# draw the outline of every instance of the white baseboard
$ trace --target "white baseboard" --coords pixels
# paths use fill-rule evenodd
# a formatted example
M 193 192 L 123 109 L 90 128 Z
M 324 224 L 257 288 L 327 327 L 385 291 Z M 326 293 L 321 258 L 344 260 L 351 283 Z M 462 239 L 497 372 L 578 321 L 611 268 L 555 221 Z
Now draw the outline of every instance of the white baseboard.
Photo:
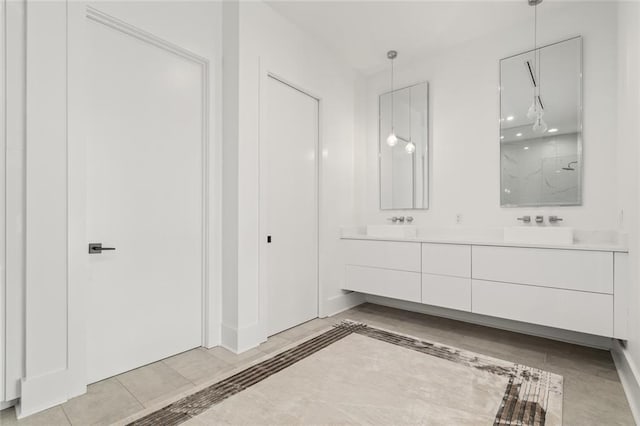
M 235 353 L 240 353 L 249 350 L 258 346 L 266 340 L 266 332 L 263 325 L 258 322 L 247 326 L 236 328 L 223 323 L 220 325 L 220 346 L 221 346 Z M 365 302 L 364 295 L 354 292 L 350 292 L 327 299 L 322 306 L 322 310 L 319 314 L 320 317 L 327 317 L 352 308 Z
M 222 336 L 221 337 L 222 332 L 221 327 L 222 329 L 221 323 L 217 321 L 209 323 L 207 332 L 205 338 L 204 346 L 207 348 L 212 348 L 221 344 Z
M 377 296 L 366 295 L 366 301 L 375 304 L 432 315 L 467 322 L 510 331 L 541 337 L 602 349 L 611 350 L 613 343 L 613 339 L 605 337 L 592 335 L 515 321 L 492 317 L 417 303 L 409 302 Z
M 68 400 L 69 375 L 69 370 L 62 370 L 34 378 L 22 379 L 21 384 L 21 395 L 19 403 L 16 406 L 16 414 L 18 419 L 23 418 L 65 402 Z
M 334 315 L 359 305 L 365 302 L 365 297 L 363 294 L 355 292 L 350 292 L 331 297 L 324 301 L 322 308 L 322 312 L 320 312 L 320 317 L 326 317 Z
M 260 323 L 257 322 L 248 326 L 236 328 L 223 324 L 222 324 L 221 329 L 222 333 L 221 346 L 237 354 L 255 348 L 265 341 L 265 332 Z
M 221 346 L 235 353 L 237 346 L 237 328 L 221 323 L 221 333 L 220 346 Z
M 637 424 L 640 424 L 640 371 L 628 354 L 628 352 L 619 342 L 615 342 L 614 346 L 611 351 L 619 376 L 634 418 Z

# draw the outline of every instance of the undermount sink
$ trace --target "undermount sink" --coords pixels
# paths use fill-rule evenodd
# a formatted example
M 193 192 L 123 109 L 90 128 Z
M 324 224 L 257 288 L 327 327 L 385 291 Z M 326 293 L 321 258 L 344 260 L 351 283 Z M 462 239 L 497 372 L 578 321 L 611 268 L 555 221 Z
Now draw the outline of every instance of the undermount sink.
M 416 226 L 410 225 L 404 225 L 396 224 L 394 225 L 367 225 L 366 230 L 367 236 L 375 237 L 388 238 L 417 238 L 417 230 Z
M 514 227 L 504 227 L 504 241 L 511 243 L 548 244 L 559 245 L 571 245 L 574 241 L 574 233 L 573 228 L 565 227 L 537 226 L 514 226 Z

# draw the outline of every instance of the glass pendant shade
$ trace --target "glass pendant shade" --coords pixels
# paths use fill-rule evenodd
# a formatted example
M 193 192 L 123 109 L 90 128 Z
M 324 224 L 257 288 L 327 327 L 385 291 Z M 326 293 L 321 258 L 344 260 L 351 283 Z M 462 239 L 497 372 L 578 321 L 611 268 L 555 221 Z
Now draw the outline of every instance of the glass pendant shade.
M 538 113 L 537 102 L 536 103 L 535 99 L 529 108 L 528 111 L 526 115 L 529 120 L 534 120 L 537 116 Z
M 391 147 L 393 147 L 397 145 L 398 141 L 398 139 L 394 132 L 392 131 L 387 138 L 387 145 Z
M 545 133 L 548 128 L 548 127 L 546 123 L 542 118 L 542 114 L 539 114 L 535 121 L 535 122 L 533 126 L 533 131 L 536 133 Z
M 415 152 L 416 148 L 415 144 L 412 142 L 408 142 L 405 147 L 405 151 L 409 154 L 413 154 Z

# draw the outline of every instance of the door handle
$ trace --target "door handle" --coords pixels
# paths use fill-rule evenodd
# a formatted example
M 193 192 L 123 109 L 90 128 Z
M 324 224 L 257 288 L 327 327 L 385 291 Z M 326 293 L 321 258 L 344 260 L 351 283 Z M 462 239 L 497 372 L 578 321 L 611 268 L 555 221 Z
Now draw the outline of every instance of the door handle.
M 115 250 L 115 248 L 113 247 L 102 247 L 102 243 L 89 243 L 89 254 L 99 254 L 103 251 L 108 250 Z

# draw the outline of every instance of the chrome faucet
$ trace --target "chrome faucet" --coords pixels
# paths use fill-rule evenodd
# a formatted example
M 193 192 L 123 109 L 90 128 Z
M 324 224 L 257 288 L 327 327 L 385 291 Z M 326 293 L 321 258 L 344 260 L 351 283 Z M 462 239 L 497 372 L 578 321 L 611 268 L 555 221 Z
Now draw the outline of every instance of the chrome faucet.
M 394 223 L 398 222 L 400 223 L 404 223 L 406 219 L 407 224 L 408 223 L 410 223 L 414 220 L 413 217 L 409 216 L 406 217 L 406 218 L 403 216 L 397 216 L 399 217 L 394 216 L 386 219 L 391 221 Z
M 549 223 L 556 223 L 564 220 L 561 218 L 555 215 L 550 215 L 548 219 Z
M 540 224 L 544 223 L 544 216 L 541 216 L 539 215 L 535 217 L 535 219 L 536 223 Z
M 525 216 L 517 218 L 517 220 L 522 221 L 524 223 L 530 223 L 531 221 L 531 216 L 527 215 L 528 216 Z

